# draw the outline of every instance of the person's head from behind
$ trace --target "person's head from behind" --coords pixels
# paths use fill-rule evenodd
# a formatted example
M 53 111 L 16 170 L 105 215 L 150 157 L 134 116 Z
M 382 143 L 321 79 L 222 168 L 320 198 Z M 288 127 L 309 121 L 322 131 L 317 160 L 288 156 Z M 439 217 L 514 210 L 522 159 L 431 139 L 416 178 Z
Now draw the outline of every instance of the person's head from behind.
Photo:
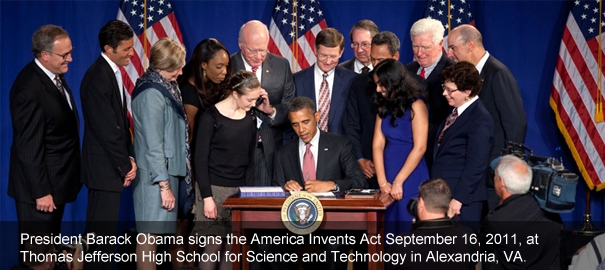
M 49 244 L 37 243 L 34 241 L 27 241 L 21 245 L 21 252 L 26 252 L 24 256 L 20 256 L 21 258 L 20 263 L 23 265 L 33 269 L 54 269 L 56 262 L 52 259 L 56 257 L 56 249 L 53 244 Z M 30 234 L 30 238 L 46 237 L 50 237 L 50 234 L 42 232 Z
M 243 24 L 239 32 L 238 44 L 241 52 L 244 59 L 250 66 L 255 68 L 260 66 L 267 56 L 269 40 L 269 32 L 266 25 L 256 19 Z
M 445 68 L 440 76 L 442 83 L 443 92 L 442 94 L 447 100 L 449 105 L 453 107 L 458 108 L 481 92 L 482 83 L 482 79 L 479 73 L 473 64 L 465 61 L 461 61 Z
M 387 100 L 393 100 L 401 97 L 409 99 L 421 94 L 421 90 L 417 82 L 401 63 L 394 59 L 389 58 L 384 60 L 374 67 L 373 74 L 373 79 L 377 86 L 376 91 L 382 97 Z
M 383 60 L 388 59 L 393 59 L 398 60 L 400 55 L 399 53 L 400 47 L 400 41 L 397 36 L 393 33 L 389 31 L 384 31 L 375 35 L 372 39 L 370 58 L 372 63 L 374 67 Z
M 51 72 L 55 74 L 62 74 L 68 72 L 68 64 L 73 61 L 72 56 L 73 47 L 68 34 L 65 30 L 58 26 L 48 24 L 50 25 L 45 25 L 36 30 L 32 36 L 32 52 L 42 65 Z
M 226 98 L 232 98 L 236 104 L 238 108 L 243 110 L 248 111 L 255 106 L 256 102 L 260 96 L 261 90 L 261 86 L 255 74 L 251 72 L 243 70 L 241 70 L 232 75 L 227 85 Z
M 205 83 L 209 81 L 218 85 L 231 76 L 231 67 L 229 53 L 225 46 L 218 40 L 214 38 L 207 38 L 198 43 L 194 49 L 190 60 L 183 69 L 183 73 L 182 80 L 190 80 L 198 88 L 202 88 Z
M 293 99 L 288 106 L 289 118 L 293 129 L 301 140 L 305 143 L 307 143 L 311 141 L 318 131 L 317 124 L 320 117 L 320 112 L 316 111 L 315 102 L 309 98 L 304 96 L 300 96 Z
M 466 61 L 473 62 L 473 55 L 475 54 L 482 57 L 484 53 L 483 41 L 481 33 L 472 25 L 464 24 L 453 29 L 448 36 L 448 46 L 447 50 L 448 56 L 455 61 Z
M 420 185 L 418 190 L 419 194 L 419 199 L 417 207 L 418 213 L 419 220 L 427 220 L 447 217 L 447 214 L 452 195 L 451 189 L 443 179 L 438 178 L 434 178 L 425 181 Z
M 373 37 L 379 32 L 378 28 L 374 22 L 370 20 L 365 19 L 357 22 L 352 28 L 350 32 L 351 47 L 353 50 L 355 58 L 360 62 L 366 66 L 370 64 L 370 50 Z
M 502 157 L 501 157 L 494 172 L 494 187 L 497 195 L 498 195 L 502 201 L 512 195 L 519 194 L 524 194 L 528 192 L 531 185 L 533 173 L 531 169 L 527 163 L 518 157 L 513 155 L 507 155 Z
M 337 30 L 333 28 L 326 28 L 320 31 L 316 37 L 315 44 L 315 52 L 317 59 L 316 63 L 319 69 L 323 72 L 328 72 L 336 67 L 344 49 L 344 36 Z
M 445 29 L 439 20 L 428 18 L 424 18 L 415 22 L 412 26 L 410 32 L 412 47 L 415 59 L 421 67 L 427 68 L 437 61 L 442 51 L 443 40 Z
M 124 22 L 119 20 L 110 21 L 102 27 L 98 35 L 99 44 L 102 51 L 109 59 L 119 66 L 128 66 L 130 59 L 134 54 L 134 33 L 130 26 Z
M 156 69 L 161 74 L 163 78 L 170 82 L 176 81 L 177 77 L 182 74 L 182 70 L 184 63 L 186 52 L 183 46 L 174 40 L 167 38 L 162 38 L 152 46 L 150 54 L 150 66 Z

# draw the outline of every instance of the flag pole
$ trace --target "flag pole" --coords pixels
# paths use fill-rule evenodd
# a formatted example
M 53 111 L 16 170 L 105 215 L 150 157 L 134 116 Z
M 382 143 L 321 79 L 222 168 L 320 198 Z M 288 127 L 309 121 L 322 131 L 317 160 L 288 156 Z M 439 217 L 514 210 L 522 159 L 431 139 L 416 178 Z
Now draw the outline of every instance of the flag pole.
M 293 60 L 295 61 L 291 61 L 292 68 L 293 72 L 299 71 L 298 70 L 297 65 L 294 63 L 298 63 L 298 48 L 299 50 L 298 41 L 299 35 L 298 31 L 297 8 L 297 0 L 293 0 L 292 9 L 291 16 L 292 14 L 292 25 L 293 29 L 292 30 L 295 34 L 295 38 L 292 43 L 293 49 L 292 47 L 293 56 Z
M 596 96 L 595 107 L 595 114 L 594 121 L 598 123 L 599 122 L 603 122 L 603 112 L 602 89 L 602 79 L 603 75 L 602 66 L 602 38 L 602 16 L 599 16 L 599 24 L 598 47 L 598 84 Z M 602 14 L 602 1 L 599 1 L 599 14 Z
M 147 0 L 143 0 L 143 7 L 144 5 L 143 12 L 144 16 L 143 21 L 144 26 L 143 29 L 144 29 L 142 38 L 143 46 L 144 50 L 142 59 L 143 61 L 143 67 L 144 71 L 147 69 L 148 65 L 147 46 L 146 32 L 147 30 L 147 6 L 146 4 Z
M 448 4 L 447 8 L 448 12 L 447 21 L 448 23 L 447 24 L 448 26 L 447 33 L 448 36 L 451 30 L 451 4 L 450 0 L 448 0 Z

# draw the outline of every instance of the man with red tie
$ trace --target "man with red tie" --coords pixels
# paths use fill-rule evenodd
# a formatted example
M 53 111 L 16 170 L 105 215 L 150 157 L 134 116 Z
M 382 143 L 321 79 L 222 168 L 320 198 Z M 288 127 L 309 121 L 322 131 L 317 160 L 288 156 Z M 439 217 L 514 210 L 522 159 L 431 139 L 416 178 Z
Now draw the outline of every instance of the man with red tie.
M 433 159 L 432 156 L 434 142 L 436 138 L 436 132 L 438 127 L 451 112 L 453 108 L 449 106 L 446 99 L 442 95 L 443 91 L 439 77 L 444 68 L 454 64 L 454 61 L 448 58 L 443 52 L 443 40 L 445 29 L 439 20 L 424 18 L 415 22 L 410 29 L 410 34 L 415 61 L 407 64 L 405 68 L 413 74 L 416 74 L 425 79 L 427 102 L 429 109 L 429 130 L 427 148 L 425 155 L 426 161 L 430 171 Z

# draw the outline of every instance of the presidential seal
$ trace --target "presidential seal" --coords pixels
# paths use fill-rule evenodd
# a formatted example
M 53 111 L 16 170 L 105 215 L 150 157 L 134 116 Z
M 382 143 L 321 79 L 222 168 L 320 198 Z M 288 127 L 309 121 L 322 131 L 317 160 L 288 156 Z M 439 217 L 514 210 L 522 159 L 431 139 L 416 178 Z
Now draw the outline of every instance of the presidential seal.
M 324 215 L 323 208 L 319 199 L 310 193 L 302 191 L 301 192 L 297 192 L 289 196 L 282 205 L 281 216 L 282 221 L 288 230 L 296 234 L 303 235 L 309 234 L 315 231 L 321 224 Z

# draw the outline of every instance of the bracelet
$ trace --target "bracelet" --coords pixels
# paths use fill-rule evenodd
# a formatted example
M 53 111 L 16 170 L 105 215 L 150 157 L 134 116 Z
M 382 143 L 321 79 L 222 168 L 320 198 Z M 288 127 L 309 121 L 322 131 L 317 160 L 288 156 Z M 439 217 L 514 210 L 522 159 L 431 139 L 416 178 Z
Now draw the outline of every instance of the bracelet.
M 170 188 L 168 187 L 170 187 L 170 183 L 168 181 L 165 185 L 159 184 L 160 189 Z
M 383 187 L 388 183 L 386 182 L 381 185 L 380 186 L 381 189 Z
M 404 184 L 393 183 L 393 185 L 397 186 L 401 186 Z

